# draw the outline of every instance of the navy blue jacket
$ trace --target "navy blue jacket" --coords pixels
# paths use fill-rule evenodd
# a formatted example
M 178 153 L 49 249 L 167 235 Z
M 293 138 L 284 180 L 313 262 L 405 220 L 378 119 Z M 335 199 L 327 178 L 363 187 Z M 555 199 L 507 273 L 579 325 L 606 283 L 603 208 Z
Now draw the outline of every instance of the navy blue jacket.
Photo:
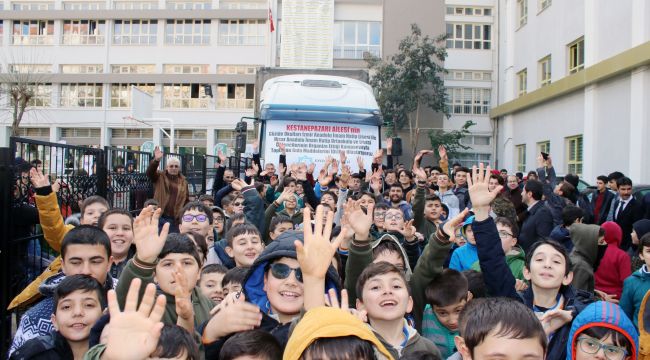
M 528 212 L 528 216 L 524 221 L 521 228 L 518 240 L 519 244 L 523 249 L 526 254 L 532 244 L 549 236 L 554 226 L 553 219 L 551 212 L 545 205 L 543 201 L 538 201 Z

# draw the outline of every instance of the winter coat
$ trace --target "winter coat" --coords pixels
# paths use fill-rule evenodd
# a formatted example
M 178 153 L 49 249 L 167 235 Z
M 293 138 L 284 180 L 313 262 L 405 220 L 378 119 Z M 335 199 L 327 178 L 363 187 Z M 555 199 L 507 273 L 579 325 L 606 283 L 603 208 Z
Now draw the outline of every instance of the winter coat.
M 489 217 L 485 220 L 472 222 L 472 228 L 477 244 L 478 255 L 485 283 L 489 294 L 496 297 L 507 297 L 522 301 L 529 309 L 534 309 L 534 295 L 532 285 L 520 295 L 515 289 L 515 279 L 507 265 L 496 226 L 493 219 Z M 566 356 L 566 343 L 568 339 L 570 324 L 566 324 L 555 332 L 549 343 L 546 356 L 546 360 L 564 360 Z M 570 286 L 562 286 L 559 290 L 563 300 L 563 309 L 572 311 L 577 315 L 585 306 L 585 301 L 590 301 L 590 294 L 575 290 Z
M 574 248 L 570 255 L 571 261 L 573 265 L 573 276 L 572 287 L 590 292 L 594 291 L 594 268 L 598 255 L 598 238 L 600 227 L 597 225 L 592 225 L 576 223 L 570 226 L 569 229 L 574 244 Z
M 565 206 L 573 205 L 573 202 L 567 198 L 558 195 L 554 193 L 554 189 L 557 184 L 557 180 L 554 167 L 549 167 L 545 168 L 543 167 L 537 169 L 537 173 L 541 182 L 543 183 L 543 192 L 545 199 L 545 204 L 550 210 L 554 221 L 554 225 L 558 225 L 562 224 L 562 213 Z
M 619 304 L 623 310 L 633 321 L 636 327 L 638 324 L 638 316 L 644 296 L 650 289 L 650 272 L 645 264 L 639 270 L 635 272 L 624 281 L 622 293 Z
M 466 208 L 471 208 L 471 202 L 469 194 L 467 187 L 454 187 L 453 192 L 455 194 L 459 201 L 459 211 L 461 211 L 465 209 Z
M 607 221 L 607 217 L 614 199 L 616 198 L 616 194 L 613 192 L 606 189 L 603 193 L 599 193 L 596 191 L 592 196 L 591 201 L 591 205 L 594 212 L 593 217 L 597 224 L 602 224 Z M 602 196 L 602 201 L 599 209 L 597 215 L 596 212 L 596 207 L 598 200 L 599 196 Z M 596 220 L 596 216 L 598 216 Z
M 159 207 L 165 210 L 170 202 L 172 202 L 174 211 L 173 213 L 164 213 L 165 216 L 173 217 L 175 219 L 179 218 L 182 209 L 189 200 L 188 184 L 184 175 L 180 173 L 178 176 L 169 175 L 166 170 L 162 171 L 157 170 L 159 166 L 160 162 L 154 159 L 150 163 L 146 171 L 146 175 L 154 185 L 154 199 L 158 201 Z M 170 199 L 170 186 L 176 186 L 177 188 L 176 199 Z
M 440 357 L 440 352 L 433 342 L 421 336 L 413 327 L 409 326 L 406 320 L 404 320 L 403 330 L 407 340 L 405 345 L 396 347 L 387 342 L 380 334 L 375 331 L 373 331 L 378 340 L 382 343 L 394 359 L 398 359 L 402 357 L 418 351 L 423 351 L 434 355 L 435 356 Z
M 12 360 L 64 360 L 73 359 L 73 353 L 66 339 L 57 331 L 53 331 L 49 334 L 34 338 L 28 341 L 11 355 L 9 359 Z
M 413 199 L 413 208 L 412 206 L 414 217 L 414 225 L 419 233 L 421 233 L 427 240 L 437 229 L 436 224 L 430 220 L 425 218 L 424 211 L 426 200 L 427 191 L 426 187 L 422 186 L 418 186 L 415 190 L 415 195 Z
M 519 244 L 526 253 L 532 244 L 549 236 L 554 226 L 553 217 L 550 210 L 545 206 L 543 201 L 538 201 L 527 211 L 528 215 L 522 225 L 518 240 Z
M 633 319 L 636 321 L 638 320 L 639 338 L 639 349 L 638 360 L 649 360 L 650 358 L 650 303 L 648 300 L 650 297 L 650 292 L 647 292 L 643 299 L 639 312 L 638 318 Z
M 233 269 L 236 265 L 234 259 L 227 254 L 225 250 L 227 243 L 226 239 L 222 239 L 215 242 L 213 246 L 209 249 L 206 262 L 204 265 L 213 264 L 221 264 L 225 266 L 229 269 Z
M 55 251 L 60 252 L 63 239 L 69 230 L 75 227 L 71 225 L 65 225 L 61 214 L 56 195 L 52 190 L 51 186 L 36 188 L 36 204 L 38 208 L 40 223 L 44 237 L 50 247 Z M 50 264 L 47 269 L 26 287 L 13 299 L 7 310 L 26 306 L 37 301 L 42 298 L 39 289 L 40 285 L 45 281 L 58 273 L 61 269 L 61 256 L 57 256 Z
M 608 294 L 614 294 L 620 301 L 622 293 L 624 280 L 631 275 L 631 265 L 629 255 L 619 248 L 622 237 L 622 232 L 620 226 L 613 222 L 604 222 L 601 226 L 605 231 L 604 240 L 608 243 L 607 248 L 598 268 L 595 273 L 595 288 Z
M 478 261 L 478 257 L 476 245 L 467 242 L 466 244 L 456 249 L 452 254 L 449 266 L 450 269 L 456 270 L 460 272 L 471 269 L 473 264 Z
M 443 204 L 446 204 L 449 208 L 449 213 L 447 218 L 451 218 L 457 214 L 458 214 L 460 210 L 460 206 L 458 197 L 454 193 L 452 189 L 448 189 L 447 191 L 443 192 L 437 191 L 436 193 L 440 198 Z
M 574 245 L 571 239 L 571 237 L 568 229 L 562 225 L 557 225 L 551 232 L 549 236 L 551 239 L 557 241 L 565 247 L 569 253 L 573 250 Z
M 9 355 L 15 351 L 28 341 L 37 337 L 49 335 L 54 329 L 51 320 L 51 315 L 53 314 L 55 306 L 53 296 L 57 286 L 65 278 L 65 274 L 59 272 L 43 282 L 39 288 L 40 295 L 44 298 L 26 311 L 21 318 L 10 348 Z M 107 276 L 104 288 L 106 292 L 114 287 L 117 281 L 109 276 Z
M 279 208 L 274 200 L 266 209 L 264 216 L 264 228 L 262 232 L 263 238 L 266 245 L 268 245 L 271 241 L 269 234 L 269 227 L 272 220 L 275 216 L 285 216 L 290 219 L 293 225 L 296 226 L 302 224 L 303 220 L 303 214 L 298 207 L 293 215 L 289 215 L 286 209 L 278 210 Z
M 632 346 L 632 348 L 626 359 L 632 360 L 636 360 L 639 347 L 639 337 L 637 331 L 628 317 L 623 313 L 618 305 L 600 300 L 589 305 L 580 312 L 574 319 L 572 323 L 566 347 L 567 360 L 572 360 L 576 358 L 576 352 L 579 351 L 577 341 L 579 336 L 587 329 L 593 327 L 605 327 L 617 331 L 625 336 Z
M 456 351 L 456 348 L 454 340 L 455 336 L 459 335 L 458 331 L 452 331 L 440 323 L 431 306 L 427 304 L 424 310 L 422 328 L 422 336 L 434 343 L 440 352 L 443 360 L 449 357 Z

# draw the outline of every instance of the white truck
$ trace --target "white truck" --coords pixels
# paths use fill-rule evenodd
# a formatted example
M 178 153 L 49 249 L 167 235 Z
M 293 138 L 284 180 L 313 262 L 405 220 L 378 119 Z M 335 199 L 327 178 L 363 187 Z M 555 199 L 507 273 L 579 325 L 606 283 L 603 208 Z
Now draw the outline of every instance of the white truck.
M 381 115 L 371 87 L 364 82 L 344 77 L 309 74 L 298 74 L 275 77 L 265 82 L 259 98 L 259 110 L 262 158 L 267 162 L 277 163 L 279 155 L 278 143 L 283 143 L 286 148 L 287 163 L 303 162 L 307 164 L 316 163 L 316 173 L 328 155 L 337 159 L 340 151 L 345 149 L 352 172 L 358 171 L 356 157 L 361 155 L 367 168 L 371 162 L 373 154 L 381 146 L 380 139 Z

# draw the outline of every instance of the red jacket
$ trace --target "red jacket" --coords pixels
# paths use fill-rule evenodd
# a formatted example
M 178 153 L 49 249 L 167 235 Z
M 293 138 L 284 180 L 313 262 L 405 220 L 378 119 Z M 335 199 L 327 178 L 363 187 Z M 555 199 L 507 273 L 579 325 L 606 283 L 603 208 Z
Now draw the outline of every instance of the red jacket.
M 606 251 L 595 274 L 595 288 L 609 294 L 615 294 L 619 300 L 622 293 L 623 283 L 626 278 L 631 275 L 631 269 L 630 258 L 625 251 L 621 250 L 619 246 L 622 240 L 622 231 L 620 226 L 614 222 L 609 221 L 602 224 L 601 228 L 605 230 L 605 234 L 604 239 L 608 244 Z

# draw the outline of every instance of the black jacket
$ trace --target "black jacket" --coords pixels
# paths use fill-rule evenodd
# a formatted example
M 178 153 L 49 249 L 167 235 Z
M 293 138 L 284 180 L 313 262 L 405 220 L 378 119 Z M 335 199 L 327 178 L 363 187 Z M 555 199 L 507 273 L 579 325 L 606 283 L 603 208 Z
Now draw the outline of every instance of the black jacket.
M 13 353 L 9 360 L 65 360 L 74 358 L 72 351 L 66 340 L 56 331 L 54 331 L 48 335 L 42 336 L 29 340 Z
M 600 225 L 607 221 L 607 217 L 609 213 L 611 205 L 616 197 L 615 193 L 612 192 L 606 189 L 604 193 L 604 198 L 601 206 L 598 213 L 598 219 L 597 224 Z M 596 191 L 593 195 L 591 199 L 592 208 L 594 212 L 595 212 L 596 203 L 599 195 L 600 194 Z M 595 221 L 595 213 L 591 215 L 593 215 Z
M 554 226 L 552 214 L 548 207 L 546 207 L 543 201 L 538 201 L 528 212 L 527 218 L 523 221 L 518 240 L 518 242 L 526 254 L 532 244 L 549 236 Z
M 621 212 L 616 217 L 616 212 L 620 202 L 617 198 L 612 204 L 613 214 L 614 218 L 612 219 L 622 228 L 623 236 L 620 246 L 620 248 L 626 251 L 629 249 L 632 244 L 631 239 L 631 234 L 634 222 L 643 218 L 643 208 L 640 202 L 632 196 L 629 202 Z

